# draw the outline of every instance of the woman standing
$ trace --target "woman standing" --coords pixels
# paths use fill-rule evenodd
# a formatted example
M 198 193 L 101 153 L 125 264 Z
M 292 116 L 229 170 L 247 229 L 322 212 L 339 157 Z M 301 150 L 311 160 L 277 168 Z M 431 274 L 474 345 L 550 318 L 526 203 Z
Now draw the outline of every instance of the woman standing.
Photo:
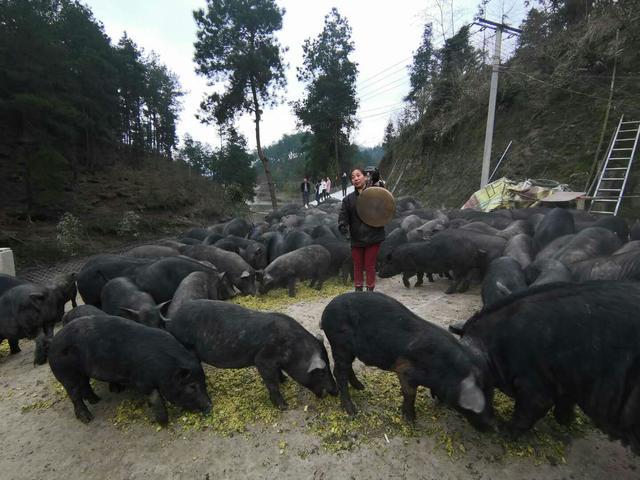
M 351 181 L 355 189 L 342 200 L 338 223 L 340 232 L 345 236 L 350 235 L 352 256 L 354 269 L 354 282 L 356 291 L 363 291 L 364 275 L 366 271 L 366 285 L 367 291 L 373 291 L 375 287 L 376 275 L 375 269 L 377 256 L 381 243 L 385 238 L 385 232 L 384 227 L 375 227 L 365 224 L 357 214 L 356 203 L 360 194 L 366 187 L 367 178 L 362 168 L 355 168 L 351 173 Z

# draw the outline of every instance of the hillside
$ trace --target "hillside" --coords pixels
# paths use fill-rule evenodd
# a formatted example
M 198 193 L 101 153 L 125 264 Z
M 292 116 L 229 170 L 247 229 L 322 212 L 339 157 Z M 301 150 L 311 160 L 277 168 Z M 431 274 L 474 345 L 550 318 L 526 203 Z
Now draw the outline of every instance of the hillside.
M 640 37 L 633 23 L 640 10 L 636 2 L 619 2 L 618 6 L 592 10 L 586 18 L 561 20 L 560 13 L 551 13 L 540 20 L 540 12 L 530 13 L 524 25 L 519 47 L 514 57 L 501 66 L 491 170 L 509 142 L 514 141 L 511 150 L 494 179 L 506 176 L 512 179 L 539 178 L 551 179 L 567 184 L 574 190 L 583 191 L 597 150 L 608 102 L 609 91 L 615 65 L 616 75 L 610 112 L 599 159 L 603 156 L 621 114 L 627 119 L 640 120 Z M 487 112 L 490 66 L 486 65 L 476 73 L 459 78 L 461 92 L 445 111 L 428 108 L 421 120 L 400 126 L 381 163 L 383 173 L 399 195 L 414 194 L 433 206 L 459 207 L 479 187 Z M 625 195 L 633 196 L 640 177 L 640 168 L 636 165 Z M 635 198 L 623 202 L 622 214 L 634 215 L 640 204 Z
M 64 171 L 52 183 L 45 178 L 36 184 L 35 199 L 30 222 L 26 217 L 23 165 L 5 156 L 0 163 L 0 174 L 4 198 L 0 216 L 0 245 L 13 248 L 19 268 L 41 263 L 60 261 L 71 256 L 99 252 L 129 242 L 138 242 L 185 230 L 189 226 L 213 223 L 225 215 L 233 214 L 235 207 L 224 202 L 222 192 L 210 181 L 192 172 L 182 162 L 173 162 L 162 159 L 145 161 L 132 166 L 124 161 L 93 171 L 79 169 L 77 180 L 68 172 Z M 69 248 L 65 249 L 57 237 L 60 219 L 67 211 L 80 221 L 77 229 L 70 225 L 64 234 L 69 239 Z

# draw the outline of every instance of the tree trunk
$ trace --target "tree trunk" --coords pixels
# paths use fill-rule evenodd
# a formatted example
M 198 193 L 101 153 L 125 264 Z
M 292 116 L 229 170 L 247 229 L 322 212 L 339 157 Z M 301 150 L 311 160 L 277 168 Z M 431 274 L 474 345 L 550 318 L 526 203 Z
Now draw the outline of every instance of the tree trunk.
M 336 125 L 336 127 L 334 145 L 336 164 L 336 169 L 340 169 L 341 165 L 339 157 L 339 120 L 337 120 Z M 342 170 L 344 171 L 344 166 Z
M 31 181 L 31 170 L 27 151 L 27 147 L 23 145 L 19 147 L 20 155 L 21 158 L 24 162 L 25 170 L 24 172 L 25 190 L 27 206 L 27 222 L 32 223 L 31 217 L 33 210 L 33 193 Z
M 259 157 L 264 169 L 267 182 L 269 189 L 272 206 L 274 211 L 278 209 L 274 183 L 273 183 L 268 160 L 264 154 L 261 146 L 260 135 L 260 124 L 261 112 L 254 83 L 251 81 L 251 88 L 255 112 L 255 118 L 256 146 Z

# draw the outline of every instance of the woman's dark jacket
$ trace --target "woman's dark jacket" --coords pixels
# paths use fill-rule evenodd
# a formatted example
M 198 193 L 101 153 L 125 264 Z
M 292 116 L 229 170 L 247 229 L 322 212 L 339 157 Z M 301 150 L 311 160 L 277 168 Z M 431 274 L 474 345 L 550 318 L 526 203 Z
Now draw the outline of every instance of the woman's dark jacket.
M 385 232 L 384 227 L 373 227 L 362 222 L 356 211 L 356 204 L 359 194 L 358 189 L 355 190 L 343 198 L 338 221 L 339 229 L 346 234 L 346 228 L 348 227 L 351 239 L 351 247 L 364 247 L 382 242 L 385 238 Z

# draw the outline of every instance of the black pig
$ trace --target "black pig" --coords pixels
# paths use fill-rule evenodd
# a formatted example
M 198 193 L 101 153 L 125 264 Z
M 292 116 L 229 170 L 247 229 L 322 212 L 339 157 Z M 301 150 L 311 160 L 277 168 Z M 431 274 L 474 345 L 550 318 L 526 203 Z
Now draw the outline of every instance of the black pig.
M 321 325 L 331 345 L 334 362 L 334 372 L 343 408 L 351 415 L 355 415 L 356 409 L 349 395 L 347 383 L 358 389 L 364 389 L 352 369 L 352 362 L 356 357 L 368 365 L 395 372 L 398 376 L 404 398 L 402 409 L 404 417 L 411 422 L 415 420 L 415 399 L 417 387 L 424 386 L 431 389 L 431 393 L 448 405 L 462 412 L 475 428 L 484 429 L 492 424 L 491 398 L 487 393 L 492 388 L 486 385 L 483 372 L 473 355 L 445 330 L 420 318 L 394 299 L 378 292 L 353 292 L 340 295 L 329 303 L 322 314 Z
M 640 324 L 636 316 L 640 298 L 640 283 L 618 281 L 593 281 L 580 284 L 558 283 L 536 287 L 512 296 L 477 313 L 464 324 L 461 340 L 486 364 L 497 388 L 515 399 L 515 409 L 508 428 L 514 436 L 528 430 L 553 407 L 558 423 L 566 424 L 571 421 L 576 403 L 604 432 L 629 444 L 636 454 L 640 453 Z
M 280 313 L 262 312 L 250 310 L 238 305 L 212 300 L 193 300 L 182 305 L 167 324 L 167 329 L 184 345 L 195 352 L 201 361 L 219 368 L 244 368 L 255 365 L 263 380 L 274 405 L 282 409 L 286 408 L 286 403 L 279 390 L 279 384 L 282 379 L 282 371 L 318 396 L 322 396 L 326 392 L 336 395 L 335 382 L 330 371 L 327 353 L 322 341 L 314 337 L 292 318 Z
M 157 305 L 151 295 L 142 291 L 130 280 L 124 277 L 118 277 L 109 281 L 104 287 L 102 291 L 101 300 L 102 309 L 106 314 L 124 317 L 150 327 L 161 328 L 165 325 L 160 311 L 161 307 Z
M 310 286 L 320 290 L 327 275 L 331 260 L 331 256 L 328 250 L 320 245 L 310 245 L 298 249 L 280 256 L 271 263 L 265 270 L 259 290 L 259 294 L 264 294 L 276 287 L 287 287 L 289 296 L 294 297 L 296 281 L 299 280 L 311 279 Z
M 85 424 L 94 417 L 83 402 L 97 403 L 100 399 L 91 388 L 89 380 L 93 378 L 115 385 L 133 387 L 148 396 L 157 422 L 165 424 L 169 421 L 165 400 L 187 410 L 207 412 L 212 407 L 206 389 L 204 372 L 199 362 L 193 354 L 185 349 L 172 335 L 163 330 L 152 328 L 118 317 L 105 315 L 84 318 L 64 326 L 52 339 L 49 351 L 49 363 L 54 376 L 65 388 L 73 404 L 76 417 Z

